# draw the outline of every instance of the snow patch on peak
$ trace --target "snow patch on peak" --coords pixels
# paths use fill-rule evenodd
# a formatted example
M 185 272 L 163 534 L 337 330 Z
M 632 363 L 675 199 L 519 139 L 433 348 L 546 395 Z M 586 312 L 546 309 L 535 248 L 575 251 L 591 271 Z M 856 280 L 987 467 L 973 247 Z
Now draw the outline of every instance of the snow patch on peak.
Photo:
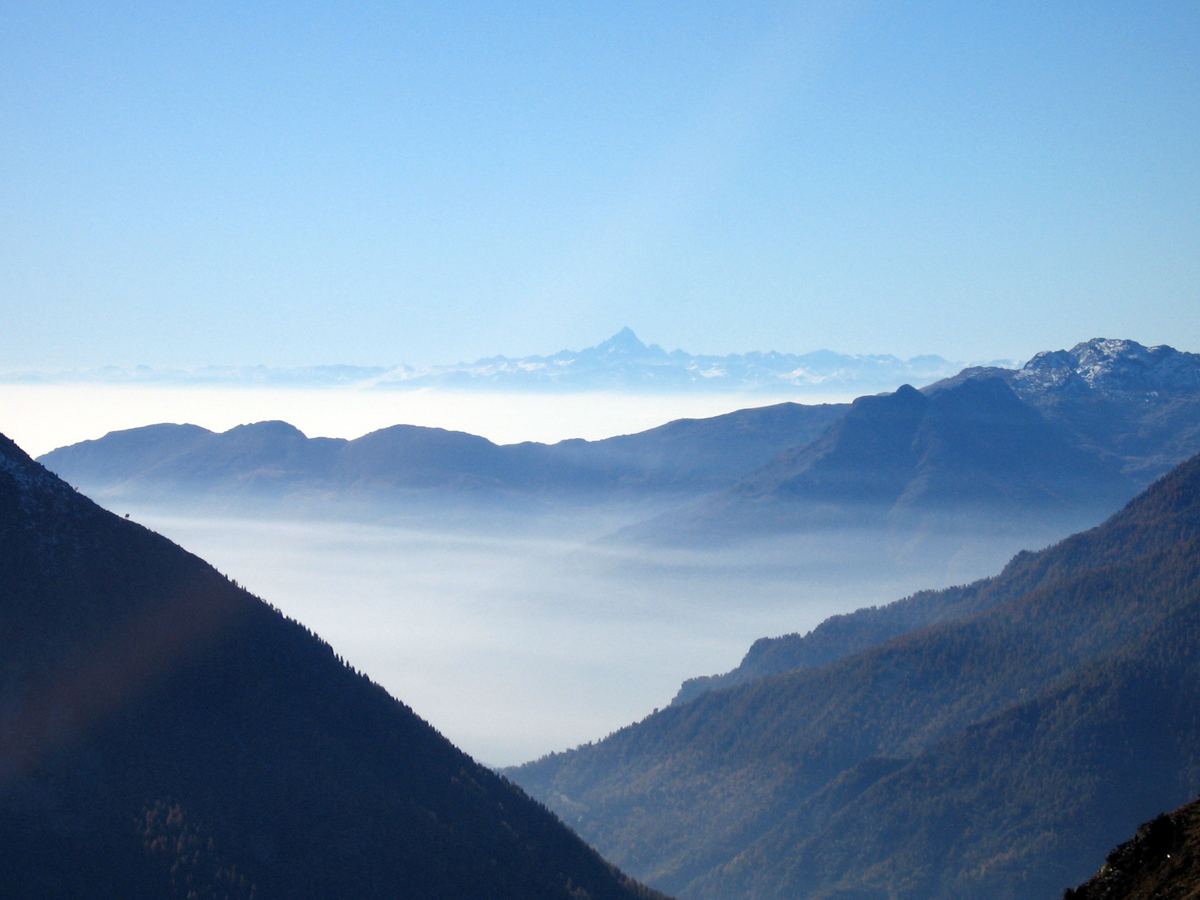
M 1200 388 L 1200 354 L 1184 353 L 1165 345 L 1146 347 L 1133 340 L 1096 338 L 1076 345 L 1070 350 L 1047 351 L 1037 354 L 1014 377 L 1015 385 L 1027 392 L 1038 393 L 1067 390 L 1125 394 L 1194 391 Z

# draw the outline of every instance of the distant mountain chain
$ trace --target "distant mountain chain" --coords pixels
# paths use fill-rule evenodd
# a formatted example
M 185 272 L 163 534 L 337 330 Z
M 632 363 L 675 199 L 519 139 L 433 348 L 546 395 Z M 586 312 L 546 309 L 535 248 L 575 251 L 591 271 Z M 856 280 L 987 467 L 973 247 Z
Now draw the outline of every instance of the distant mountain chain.
M 510 770 L 509 774 L 563 817 L 610 859 L 650 884 L 692 900 L 882 898 L 896 900 L 1050 900 L 1097 869 L 1106 852 L 1140 822 L 1195 797 L 1200 785 L 1200 463 L 1198 456 L 1164 477 L 1100 527 L 1036 553 L 1021 553 L 996 577 L 828 622 L 791 652 L 799 667 L 701 694 L 593 743 Z
M 189 898 L 240 900 L 418 897 L 439 900 L 479 897 L 518 900 L 651 900 L 658 895 L 623 876 L 521 790 L 459 751 L 411 710 L 341 661 L 324 642 L 169 541 L 99 508 L 0 437 L 0 813 L 0 896 L 14 900 Z
M 802 354 L 759 352 L 722 356 L 690 354 L 682 350 L 668 352 L 656 345 L 644 345 L 628 327 L 598 345 L 578 351 L 563 350 L 552 355 L 515 358 L 496 356 L 469 363 L 425 366 L 363 367 L 341 365 L 285 368 L 258 366 L 170 369 L 102 367 L 97 369 L 62 371 L 12 371 L 0 376 L 1 381 L 95 381 L 113 383 L 160 383 L 342 387 L 385 389 L 443 388 L 525 390 L 717 391 L 781 393 L 799 389 L 829 393 L 866 392 L 892 389 L 904 382 L 922 384 L 953 374 L 963 366 L 932 355 L 902 360 L 892 355 L 850 355 L 823 350 Z
M 656 495 L 674 496 L 676 509 L 615 536 L 619 543 L 694 546 L 818 528 L 957 529 L 968 519 L 972 528 L 1023 528 L 1032 520 L 1054 524 L 1059 536 L 1101 519 L 1156 476 L 1200 449 L 1200 355 L 1122 341 L 1094 340 L 1067 351 L 1039 354 L 1020 370 L 974 367 L 919 391 L 909 386 L 846 404 L 769 406 L 701 420 L 680 420 L 645 432 L 602 440 L 499 445 L 470 434 L 399 424 L 352 441 L 307 437 L 285 422 L 259 423 L 216 434 L 192 425 L 159 425 L 120 432 L 53 451 L 40 459 L 55 472 L 98 495 L 138 498 L 169 491 L 228 498 L 276 497 L 325 501 L 365 496 L 384 504 L 419 495 L 486 497 L 603 498 Z
M 1049 515 L 1074 529 L 1098 520 L 1170 467 L 1200 450 L 1200 355 L 1162 347 L 1146 348 L 1134 342 L 1096 339 L 1066 351 L 1040 353 L 1021 369 L 971 368 L 919 391 L 906 386 L 890 394 L 861 397 L 815 441 L 786 450 L 720 493 L 625 531 L 624 540 L 674 545 L 742 539 L 747 535 L 844 526 L 884 525 L 905 530 L 987 521 L 998 527 Z

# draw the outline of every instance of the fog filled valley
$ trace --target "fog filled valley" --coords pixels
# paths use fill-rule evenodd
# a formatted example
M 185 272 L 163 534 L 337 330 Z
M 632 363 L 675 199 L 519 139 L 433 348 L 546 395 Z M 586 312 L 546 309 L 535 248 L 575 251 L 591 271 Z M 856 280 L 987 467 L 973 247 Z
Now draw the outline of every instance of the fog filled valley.
M 0 834 L 35 862 L 13 870 L 14 895 L 34 895 L 46 870 L 113 885 L 111 896 L 200 884 L 225 896 L 392 896 L 628 897 L 935 900 L 1048 898 L 1085 879 L 1138 824 L 1200 792 L 1196 618 L 1200 605 L 1200 355 L 1099 338 L 1010 369 L 986 367 L 837 404 L 771 404 L 595 440 L 499 444 L 469 433 L 399 423 L 352 439 L 309 436 L 282 420 L 249 423 L 221 431 L 169 422 L 119 431 L 29 458 L 7 441 L 0 456 L 0 498 L 11 726 L 0 738 Z
M 1067 358 L 1044 353 L 1023 370 L 973 369 L 918 392 L 909 387 L 846 404 L 775 404 L 702 419 L 681 419 L 646 431 L 601 440 L 498 444 L 461 432 L 399 424 L 351 441 L 309 437 L 285 422 L 264 422 L 217 433 L 193 426 L 159 425 L 118 432 L 50 452 L 41 460 L 107 507 L 176 540 L 328 640 L 346 660 L 402 698 L 464 748 L 493 765 L 510 765 L 599 738 L 670 703 L 683 681 L 732 670 L 756 639 L 807 631 L 830 616 L 995 574 L 1016 551 L 1037 549 L 1100 522 L 1194 441 L 1196 402 L 1179 393 L 1179 355 L 1115 342 L 1091 342 Z M 1157 387 L 1171 388 L 1155 410 L 1126 400 L 1133 365 Z M 1070 402 L 1073 381 L 1098 361 L 1109 369 L 1101 383 Z M 1193 430 L 1165 428 L 1160 420 L 1173 415 Z
M 887 532 L 867 530 L 791 537 L 707 550 L 607 546 L 599 539 L 645 516 L 646 509 L 471 510 L 397 523 L 223 515 L 194 516 L 183 503 L 142 507 L 112 502 L 109 506 L 188 548 L 329 641 L 344 658 L 406 702 L 465 750 L 490 765 L 511 765 L 603 736 L 669 703 L 685 679 L 732 669 L 756 638 L 808 630 L 830 615 L 895 600 L 916 590 L 965 582 L 993 573 L 1018 549 L 1036 549 L 1067 531 L 963 539 L 962 535 L 926 536 L 921 547 L 891 546 Z

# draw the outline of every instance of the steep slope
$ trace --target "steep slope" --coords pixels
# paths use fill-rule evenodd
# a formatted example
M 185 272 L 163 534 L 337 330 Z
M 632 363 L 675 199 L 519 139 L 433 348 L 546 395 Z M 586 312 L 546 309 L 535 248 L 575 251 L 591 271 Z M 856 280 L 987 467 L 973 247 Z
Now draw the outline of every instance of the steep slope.
M 787 403 L 699 420 L 678 420 L 645 432 L 597 441 L 570 440 L 551 445 L 532 443 L 499 446 L 477 435 L 401 424 L 351 440 L 306 437 L 296 428 L 281 422 L 263 422 L 216 434 L 193 425 L 158 425 L 118 432 L 50 452 L 40 460 L 63 477 L 96 492 L 130 495 L 181 492 L 215 495 L 283 495 L 300 492 L 490 491 L 563 495 L 652 491 L 695 492 L 724 487 L 784 448 L 807 443 L 845 412 L 843 404 L 809 406 Z
M 960 618 L 1010 599 L 1023 588 L 1025 583 L 1006 577 L 1026 560 L 1026 553 L 1012 562 L 999 579 L 988 579 L 939 591 L 927 590 L 883 606 L 869 607 L 830 617 L 806 634 L 797 633 L 756 640 L 736 668 L 723 674 L 690 678 L 683 683 L 672 704 L 684 703 L 709 691 L 733 687 L 768 676 L 797 670 L 818 668 L 896 637 L 941 622 Z
M 1048 421 L 1014 394 L 1001 377 L 976 377 L 923 393 L 905 385 L 892 394 L 858 398 L 847 413 L 814 442 L 782 453 L 715 497 L 623 533 L 627 539 L 671 543 L 739 539 L 748 535 L 822 527 L 956 527 L 961 523 L 999 527 L 1036 517 L 1072 524 L 1096 520 L 1114 509 L 1137 490 L 1134 483 L 1098 456 L 1076 447 L 1064 430 Z
M 946 594 L 943 605 L 974 613 L 888 640 L 820 667 L 768 677 L 671 707 L 594 744 L 514 769 L 513 777 L 557 810 L 608 856 L 649 883 L 690 898 L 763 897 L 1037 897 L 1083 878 L 1121 832 L 1160 808 L 1176 805 L 1200 787 L 1200 773 L 1191 750 L 1200 740 L 1200 701 L 1194 621 L 1200 614 L 1200 458 L 1181 467 L 1098 528 L 1014 560 L 1000 577 Z M 909 602 L 938 605 L 927 595 Z M 1127 781 L 1136 771 L 1138 791 Z
M 649 894 L 623 877 L 520 790 L 461 753 L 414 713 L 339 660 L 319 639 L 164 538 L 98 508 L 0 437 L 0 839 L 4 846 L 0 895 L 16 898 L 235 897 L 240 898 L 461 897 L 630 898 Z
M 1064 893 L 1063 900 L 1193 900 L 1200 895 L 1200 801 L 1194 801 L 1168 814 L 1161 814 L 1141 826 L 1134 837 L 1114 848 L 1099 871 L 1085 883 Z
M 816 834 L 806 833 L 812 821 L 780 823 L 713 879 L 709 890 L 728 896 L 797 896 L 829 897 L 853 893 L 904 898 L 950 897 L 976 900 L 1024 900 L 1031 897 L 1054 898 L 1098 863 L 1107 847 L 1155 810 L 1182 802 L 1200 787 L 1196 716 L 1200 706 L 1200 616 L 1195 605 L 1167 617 L 1147 635 L 1110 659 L 1086 667 L 1047 690 L 940 743 L 871 786 L 836 812 Z M 791 854 L 782 885 L 757 866 L 783 850 Z

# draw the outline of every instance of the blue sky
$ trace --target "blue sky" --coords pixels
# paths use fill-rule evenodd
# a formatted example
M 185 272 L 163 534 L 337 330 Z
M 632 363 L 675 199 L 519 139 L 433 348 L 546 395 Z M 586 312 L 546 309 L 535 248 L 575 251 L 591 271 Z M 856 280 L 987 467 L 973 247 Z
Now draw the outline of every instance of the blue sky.
M 1100 335 L 1200 350 L 1200 6 L 1193 2 L 850 2 L 178 4 L 5 2 L 0 9 L 0 366 L 451 362 L 499 353 L 516 356 L 592 345 L 628 324 L 646 341 L 713 354 L 754 350 L 937 353 L 952 359 L 1019 358 Z

